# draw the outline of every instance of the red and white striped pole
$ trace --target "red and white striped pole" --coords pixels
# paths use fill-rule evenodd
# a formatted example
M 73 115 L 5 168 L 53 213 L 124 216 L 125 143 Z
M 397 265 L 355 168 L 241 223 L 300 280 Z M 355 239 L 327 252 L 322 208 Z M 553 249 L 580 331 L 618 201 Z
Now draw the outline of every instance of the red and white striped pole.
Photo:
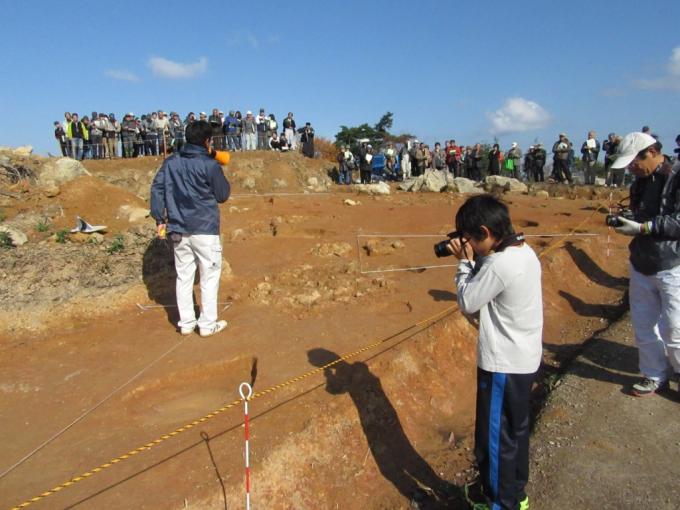
M 253 390 L 250 384 L 244 381 L 239 387 L 239 392 L 244 404 L 245 450 L 245 476 L 246 498 L 246 510 L 250 510 L 250 474 L 249 451 L 249 446 L 250 432 L 249 421 L 248 402 L 252 395 Z

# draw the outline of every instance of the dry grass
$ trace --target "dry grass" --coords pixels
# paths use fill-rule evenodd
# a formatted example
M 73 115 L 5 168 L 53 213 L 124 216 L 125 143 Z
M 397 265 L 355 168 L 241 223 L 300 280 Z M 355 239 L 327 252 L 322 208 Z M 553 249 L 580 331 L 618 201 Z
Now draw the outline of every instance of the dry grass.
M 338 150 L 334 143 L 327 139 L 322 137 L 315 137 L 314 142 L 315 147 L 315 151 L 320 154 L 320 159 L 329 161 L 330 162 L 336 162 L 336 157 Z

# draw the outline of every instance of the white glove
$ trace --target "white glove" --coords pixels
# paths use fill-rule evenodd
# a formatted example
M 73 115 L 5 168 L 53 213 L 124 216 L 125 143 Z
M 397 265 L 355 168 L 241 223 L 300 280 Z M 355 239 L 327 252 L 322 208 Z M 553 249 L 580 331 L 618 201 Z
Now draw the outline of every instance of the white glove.
M 642 224 L 632 221 L 620 216 L 619 219 L 622 225 L 618 227 L 615 227 L 615 231 L 621 234 L 633 236 L 642 233 Z

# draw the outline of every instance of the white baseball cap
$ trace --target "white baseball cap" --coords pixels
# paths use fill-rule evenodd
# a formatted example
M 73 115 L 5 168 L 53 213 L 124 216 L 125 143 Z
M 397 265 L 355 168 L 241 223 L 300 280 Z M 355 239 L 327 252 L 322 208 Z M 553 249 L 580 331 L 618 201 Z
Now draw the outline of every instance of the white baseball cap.
M 657 142 L 657 140 L 648 134 L 640 132 L 632 132 L 625 136 L 620 143 L 616 159 L 610 168 L 619 169 L 628 167 L 636 157 L 638 153 L 649 147 Z

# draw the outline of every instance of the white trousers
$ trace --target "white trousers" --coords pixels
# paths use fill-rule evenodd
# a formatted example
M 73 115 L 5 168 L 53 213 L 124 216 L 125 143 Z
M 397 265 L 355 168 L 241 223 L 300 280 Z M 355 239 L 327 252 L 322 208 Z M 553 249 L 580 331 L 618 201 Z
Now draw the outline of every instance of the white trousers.
M 219 286 L 222 262 L 222 250 L 219 235 L 183 235 L 181 242 L 175 243 L 174 248 L 175 266 L 177 275 L 176 286 L 176 295 L 180 319 L 178 323 L 179 328 L 192 329 L 197 325 L 201 329 L 212 329 L 217 321 L 217 297 Z M 193 289 L 197 265 L 200 273 L 201 313 L 197 322 L 194 308 Z
M 651 275 L 643 275 L 630 266 L 630 304 L 632 321 L 639 353 L 639 369 L 645 376 L 658 382 L 666 381 L 674 372 L 680 373 L 680 266 Z
M 284 130 L 284 132 L 286 138 L 289 142 L 291 145 L 291 149 L 296 151 L 297 147 L 297 141 L 295 132 L 292 128 L 288 128 Z

